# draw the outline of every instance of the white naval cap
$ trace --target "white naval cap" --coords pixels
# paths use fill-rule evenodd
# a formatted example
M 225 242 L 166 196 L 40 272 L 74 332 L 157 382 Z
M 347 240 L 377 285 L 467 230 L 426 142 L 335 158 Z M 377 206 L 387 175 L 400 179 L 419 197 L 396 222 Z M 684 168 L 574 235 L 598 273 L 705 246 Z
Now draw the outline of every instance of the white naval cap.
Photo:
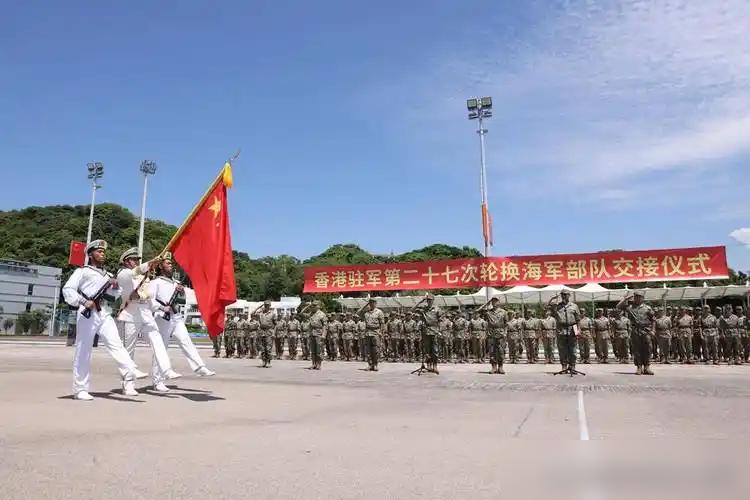
M 120 263 L 124 263 L 126 259 L 133 258 L 140 258 L 139 252 L 137 247 L 133 247 L 128 249 L 121 255 L 120 259 Z
M 105 240 L 99 239 L 98 240 L 94 240 L 89 243 L 86 247 L 86 253 L 88 254 L 94 251 L 94 250 L 101 249 L 106 250 L 108 246 L 107 242 Z

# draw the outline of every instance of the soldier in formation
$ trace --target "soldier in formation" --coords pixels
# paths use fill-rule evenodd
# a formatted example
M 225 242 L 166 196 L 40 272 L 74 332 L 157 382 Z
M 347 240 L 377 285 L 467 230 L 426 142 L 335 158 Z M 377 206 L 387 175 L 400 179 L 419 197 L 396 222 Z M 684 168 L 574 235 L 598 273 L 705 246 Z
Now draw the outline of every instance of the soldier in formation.
M 651 343 L 652 327 L 655 317 L 653 309 L 644 302 L 645 298 L 643 292 L 636 290 L 633 295 L 633 301 L 631 305 L 628 294 L 617 304 L 616 308 L 626 313 L 630 321 L 633 329 L 631 334 L 633 355 L 637 375 L 654 375 L 650 368 L 651 360 Z
M 267 367 L 274 353 L 279 360 L 287 349 L 289 359 L 296 359 L 301 346 L 302 359 L 311 359 L 310 345 L 315 342 L 321 356 L 328 355 L 329 359 L 362 360 L 367 362 L 370 369 L 377 367 L 381 359 L 396 362 L 424 358 L 432 371 L 437 371 L 438 361 L 484 363 L 485 357 L 490 353 L 491 373 L 500 373 L 507 352 L 511 363 L 518 363 L 523 352 L 529 364 L 538 361 L 537 354 L 542 347 L 546 363 L 554 362 L 554 347 L 560 352 L 559 342 L 563 342 L 568 350 L 565 366 L 574 368 L 566 338 L 560 339 L 560 322 L 550 308 L 540 320 L 529 307 L 524 318 L 513 311 L 491 306 L 498 300 L 489 302 L 475 310 L 446 312 L 434 306 L 434 299 L 429 293 L 412 311 L 387 313 L 375 307 L 382 315 L 381 329 L 368 328 L 365 310 L 356 313 L 330 313 L 323 324 L 318 314 L 314 333 L 311 323 L 312 313 L 292 313 L 287 320 L 272 310 L 270 300 L 248 317 L 238 313 L 228 319 L 223 333 L 214 344 L 214 356 L 220 355 L 220 346 L 224 344 L 227 357 L 252 358 L 259 354 Z M 574 336 L 580 362 L 589 364 L 592 342 L 599 362 L 608 363 L 610 339 L 615 358 L 621 363 L 628 363 L 632 352 L 636 373 L 650 374 L 655 350 L 657 362 L 691 364 L 698 360 L 715 363 L 744 364 L 750 355 L 750 334 L 743 306 L 690 308 L 685 306 L 652 308 L 646 304 L 642 292 L 636 291 L 632 297 L 628 296 L 611 310 L 597 308 L 593 319 L 581 310 Z M 319 370 L 321 363 L 313 359 L 313 367 Z M 646 344 L 649 355 L 645 360 Z M 496 322 L 493 330 L 490 319 Z
M 590 364 L 590 354 L 591 344 L 594 334 L 594 320 L 590 318 L 584 308 L 581 312 L 581 320 L 579 324 L 580 332 L 578 339 L 578 349 L 582 364 Z

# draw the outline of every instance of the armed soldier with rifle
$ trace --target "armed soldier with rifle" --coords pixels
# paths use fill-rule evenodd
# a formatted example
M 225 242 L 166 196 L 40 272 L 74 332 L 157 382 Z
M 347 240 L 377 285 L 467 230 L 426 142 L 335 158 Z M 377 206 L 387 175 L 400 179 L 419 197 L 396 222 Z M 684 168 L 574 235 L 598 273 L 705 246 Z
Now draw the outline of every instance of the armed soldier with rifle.
M 173 278 L 173 264 L 170 256 L 168 255 L 159 262 L 156 269 L 156 276 L 149 284 L 149 296 L 153 302 L 151 307 L 156 311 L 154 315 L 158 329 L 166 348 L 169 344 L 170 338 L 174 337 L 193 372 L 200 376 L 212 376 L 216 374 L 207 368 L 191 339 L 186 327 L 184 318 L 177 306 L 185 304 L 184 286 Z M 165 382 L 160 374 L 155 374 L 159 384 Z
M 147 374 L 137 369 L 136 365 L 124 347 L 111 314 L 102 307 L 102 302 L 116 297 L 120 293 L 117 282 L 104 268 L 107 246 L 107 242 L 103 240 L 94 240 L 85 247 L 89 258 L 89 265 L 76 269 L 65 284 L 62 290 L 66 302 L 72 307 L 78 307 L 76 322 L 77 331 L 73 367 L 73 389 L 74 399 L 88 401 L 94 398 L 89 394 L 90 380 L 90 363 L 94 336 L 98 334 L 109 353 L 116 362 L 123 381 L 131 382 L 138 378 L 145 378 Z

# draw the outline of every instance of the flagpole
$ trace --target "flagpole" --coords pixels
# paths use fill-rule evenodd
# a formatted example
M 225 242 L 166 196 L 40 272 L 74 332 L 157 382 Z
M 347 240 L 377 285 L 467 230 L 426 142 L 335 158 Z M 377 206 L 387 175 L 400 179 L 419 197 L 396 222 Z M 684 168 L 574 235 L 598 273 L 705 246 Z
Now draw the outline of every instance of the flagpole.
M 195 215 L 198 210 L 204 203 L 216 186 L 218 182 L 223 182 L 224 175 L 228 166 L 231 169 L 232 162 L 241 154 L 239 149 L 236 154 L 226 161 L 224 166 L 199 201 L 193 208 L 187 217 L 174 235 L 159 255 L 163 255 L 169 251 L 171 247 L 182 234 L 185 228 Z

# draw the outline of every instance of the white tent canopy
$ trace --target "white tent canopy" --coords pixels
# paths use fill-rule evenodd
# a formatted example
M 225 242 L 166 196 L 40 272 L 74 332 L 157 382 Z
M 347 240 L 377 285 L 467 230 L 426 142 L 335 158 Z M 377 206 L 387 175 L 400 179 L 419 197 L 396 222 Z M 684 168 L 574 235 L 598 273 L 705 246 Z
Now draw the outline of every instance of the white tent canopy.
M 562 285 L 552 285 L 541 288 L 526 286 L 516 286 L 504 291 L 489 288 L 490 297 L 497 297 L 502 304 L 513 304 L 530 305 L 545 303 L 565 289 L 570 291 L 573 302 L 613 302 L 621 300 L 624 296 L 633 291 L 626 288 L 614 289 L 607 289 L 596 283 L 589 283 L 577 288 L 573 288 Z M 676 287 L 644 288 L 639 290 L 644 292 L 647 301 L 692 301 L 733 297 L 750 297 L 750 285 L 736 285 L 692 287 Z M 488 289 L 482 288 L 476 293 L 463 295 L 458 292 L 453 295 L 435 295 L 435 305 L 446 307 L 475 306 L 485 303 Z M 424 297 L 420 295 L 401 296 L 397 295 L 392 297 L 375 297 L 378 301 L 378 306 L 382 308 L 411 308 Z M 345 308 L 358 308 L 364 305 L 370 297 L 357 297 L 351 298 L 341 297 L 336 300 Z

